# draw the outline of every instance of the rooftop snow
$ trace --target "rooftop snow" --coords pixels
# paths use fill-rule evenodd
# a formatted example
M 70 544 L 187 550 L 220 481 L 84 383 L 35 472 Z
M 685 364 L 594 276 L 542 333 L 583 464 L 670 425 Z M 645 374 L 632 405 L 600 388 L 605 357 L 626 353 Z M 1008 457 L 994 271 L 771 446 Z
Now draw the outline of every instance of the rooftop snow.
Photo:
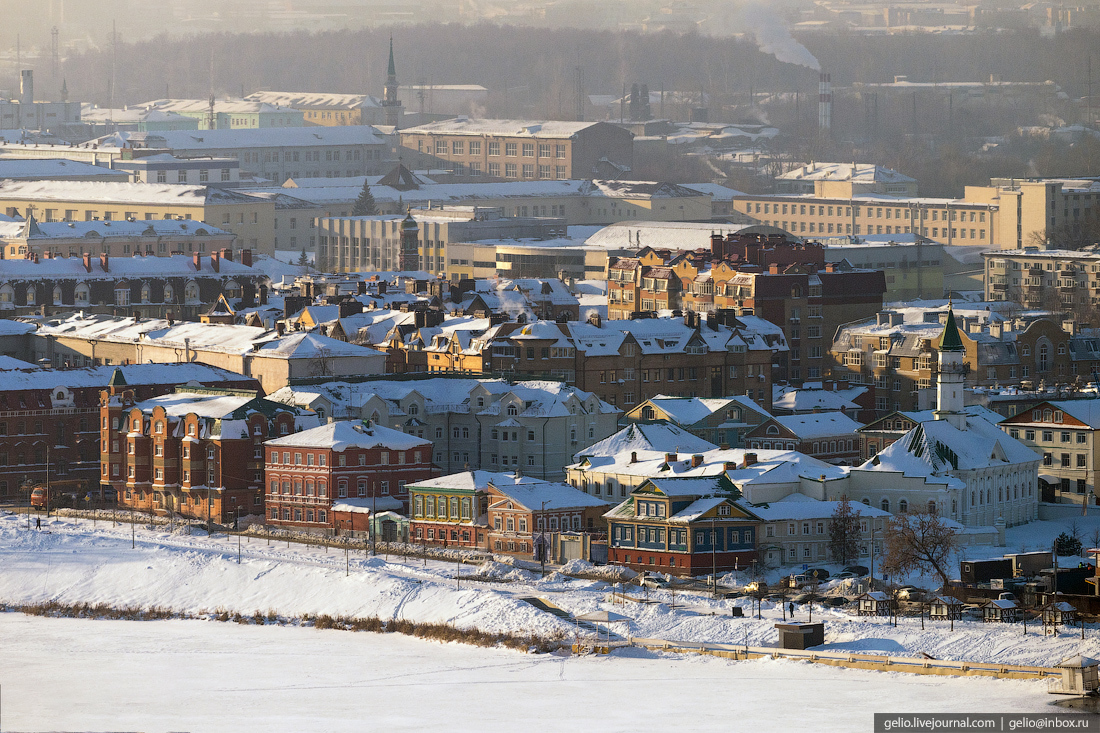
M 281 447 L 325 448 L 341 453 L 349 448 L 371 449 L 382 448 L 393 450 L 407 450 L 432 446 L 431 442 L 393 429 L 377 425 L 368 427 L 358 421 L 336 421 L 287 436 L 267 441 L 266 445 Z
M 128 174 L 108 168 L 68 159 L 59 158 L 57 159 L 0 159 L 0 180 L 29 179 L 47 179 L 56 177 L 109 176 L 117 178 L 122 181 L 128 181 Z
M 554 510 L 583 507 L 605 506 L 609 503 L 564 483 L 550 482 L 532 483 L 517 483 L 513 480 L 504 480 L 499 484 L 495 481 L 490 481 L 493 487 L 503 495 L 529 509 L 542 510 Z

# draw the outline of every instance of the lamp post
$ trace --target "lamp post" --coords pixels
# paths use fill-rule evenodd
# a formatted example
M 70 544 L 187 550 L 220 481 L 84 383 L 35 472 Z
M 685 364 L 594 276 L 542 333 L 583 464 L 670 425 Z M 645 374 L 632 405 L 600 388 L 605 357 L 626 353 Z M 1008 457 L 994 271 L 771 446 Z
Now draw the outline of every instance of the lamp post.
M 240 509 L 239 505 L 236 509 L 236 518 L 235 523 L 238 536 L 238 564 L 241 564 L 241 539 L 240 516 Z
M 716 519 L 712 516 L 711 525 L 712 572 L 712 586 L 714 598 L 717 598 L 717 587 L 716 564 Z
M 546 522 L 545 515 L 545 501 L 543 501 L 541 507 L 539 526 L 540 533 L 539 550 L 542 576 L 545 577 L 546 573 L 545 564 L 546 566 L 546 553 L 545 526 Z

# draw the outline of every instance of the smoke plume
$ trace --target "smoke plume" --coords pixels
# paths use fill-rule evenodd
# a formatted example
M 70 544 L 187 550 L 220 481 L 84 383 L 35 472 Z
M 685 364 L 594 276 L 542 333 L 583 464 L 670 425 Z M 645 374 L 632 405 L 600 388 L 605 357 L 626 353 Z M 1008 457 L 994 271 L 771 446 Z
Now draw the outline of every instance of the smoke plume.
M 774 56 L 780 61 L 800 65 L 820 72 L 821 65 L 809 50 L 791 36 L 784 21 L 762 2 L 751 2 L 742 7 L 740 14 L 742 22 L 754 36 L 759 49 Z

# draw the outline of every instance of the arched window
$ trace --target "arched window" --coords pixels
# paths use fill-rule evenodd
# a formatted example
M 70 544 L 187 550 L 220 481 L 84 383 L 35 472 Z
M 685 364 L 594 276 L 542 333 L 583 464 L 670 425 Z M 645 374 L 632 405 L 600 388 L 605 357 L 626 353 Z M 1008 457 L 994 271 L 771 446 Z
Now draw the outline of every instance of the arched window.
M 5 284 L 0 287 L 0 308 L 7 309 L 12 309 L 15 307 L 14 302 L 14 290 L 10 284 Z
M 652 407 L 647 405 L 642 408 L 642 420 L 653 420 L 655 416 L 655 413 Z
M 168 303 L 174 302 L 175 296 L 174 289 L 171 284 L 165 284 L 163 291 L 163 302 Z
M 883 498 L 880 505 L 882 510 L 888 512 L 890 511 L 890 504 L 889 499 Z
M 53 303 L 56 305 L 62 305 L 62 290 L 59 285 L 55 285 L 53 289 Z
M 85 283 L 78 283 L 75 289 L 74 299 L 76 305 L 88 305 L 90 301 L 90 291 L 89 286 Z
M 869 498 L 865 497 L 861 499 L 861 503 L 862 503 L 867 506 L 870 506 L 870 502 Z
M 147 283 L 143 283 L 141 287 L 141 303 L 147 303 L 151 301 L 151 286 Z
M 899 501 L 899 513 L 907 513 L 908 508 L 908 504 L 907 500 L 903 499 Z
M 195 281 L 191 280 L 186 283 L 184 291 L 184 299 L 189 303 L 193 303 L 199 301 L 199 287 Z
M 414 403 L 409 406 L 408 413 L 411 415 L 417 415 L 419 412 L 419 408 L 417 404 Z
M 927 509 L 928 513 L 933 515 L 937 513 L 936 502 L 933 500 L 928 501 Z
M 242 289 L 239 283 L 231 279 L 226 282 L 224 286 L 224 292 L 227 299 L 238 299 L 242 297 Z
M 506 411 L 508 415 L 513 416 L 518 414 L 517 406 L 513 405 L 508 405 L 507 409 Z
M 769 435 L 778 435 L 779 431 L 778 427 L 774 425 L 770 425 L 765 432 Z
M 26 289 L 26 303 L 28 306 L 32 306 L 36 304 L 36 290 L 34 286 L 28 286 Z

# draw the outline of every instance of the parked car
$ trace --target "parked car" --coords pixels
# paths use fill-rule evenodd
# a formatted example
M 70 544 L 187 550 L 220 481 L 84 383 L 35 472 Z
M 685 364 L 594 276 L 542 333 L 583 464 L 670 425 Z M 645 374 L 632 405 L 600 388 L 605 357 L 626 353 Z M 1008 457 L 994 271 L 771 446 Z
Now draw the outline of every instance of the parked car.
M 866 566 L 858 565 L 851 565 L 843 568 L 843 572 L 851 572 L 860 577 L 868 575 L 870 571 Z
M 927 592 L 914 586 L 904 586 L 899 589 L 897 595 L 898 600 L 915 601 L 921 601 L 926 600 Z
M 648 574 L 638 579 L 639 583 L 644 586 L 653 589 L 665 588 L 671 585 L 671 581 L 663 576 L 655 574 Z
M 800 588 L 811 582 L 811 578 L 804 574 L 792 574 L 788 579 L 788 586 L 792 588 Z
M 753 581 L 745 585 L 743 589 L 744 592 L 752 594 L 759 593 L 765 593 L 768 589 L 768 585 L 766 582 L 758 580 L 759 581 Z
M 812 568 L 804 571 L 804 574 L 810 578 L 820 581 L 824 581 L 830 579 L 830 572 L 823 568 Z
M 845 605 L 849 602 L 848 598 L 841 596 L 830 596 L 821 599 L 821 603 L 828 606 L 837 607 Z
M 860 577 L 856 573 L 845 571 L 847 572 L 841 572 L 834 576 L 833 577 L 834 580 L 840 580 L 856 578 Z

